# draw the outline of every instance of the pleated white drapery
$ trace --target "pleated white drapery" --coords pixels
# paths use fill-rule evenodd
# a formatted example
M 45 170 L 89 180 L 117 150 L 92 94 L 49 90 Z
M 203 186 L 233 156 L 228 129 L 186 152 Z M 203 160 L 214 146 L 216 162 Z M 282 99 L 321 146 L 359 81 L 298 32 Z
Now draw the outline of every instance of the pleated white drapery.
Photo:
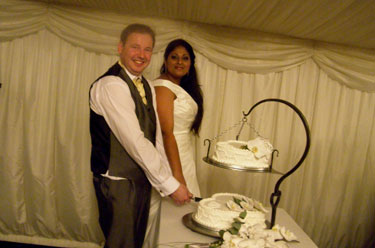
M 2 4 L 0 37 L 2 41 L 31 34 L 41 29 L 46 28 L 71 44 L 99 53 L 110 54 L 116 54 L 116 45 L 118 41 L 119 33 L 125 25 L 134 22 L 147 23 L 153 27 L 158 35 L 155 51 L 161 51 L 171 39 L 182 37 L 189 41 L 199 51 L 215 63 L 225 68 L 248 73 L 266 73 L 285 70 L 300 64 L 308 58 L 312 58 L 329 76 L 350 87 L 369 92 L 375 92 L 375 52 L 371 50 L 362 50 L 316 42 L 287 38 L 251 31 L 184 22 L 172 21 L 159 18 L 128 16 L 97 10 L 68 7 L 23 1 L 6 0 Z
M 375 225 L 375 181 L 375 51 L 289 38 L 254 32 L 162 19 L 139 17 L 87 9 L 71 8 L 28 1 L 5 1 L 0 2 L 0 117 L 0 240 L 27 242 L 68 247 L 98 247 L 104 242 L 97 220 L 97 211 L 89 165 L 90 143 L 88 127 L 88 90 L 91 83 L 117 60 L 116 49 L 119 33 L 128 23 L 139 22 L 151 25 L 156 30 L 157 40 L 151 64 L 145 74 L 150 79 L 157 77 L 166 43 L 175 38 L 184 38 L 192 44 L 196 52 L 198 72 L 204 95 L 205 113 L 199 138 L 196 139 L 196 159 L 202 192 L 206 197 L 216 192 L 237 192 L 251 196 L 269 205 L 269 197 L 278 178 L 274 175 L 245 173 L 225 170 L 208 165 L 202 161 L 207 149 L 202 140 L 214 138 L 225 130 L 231 129 L 217 139 L 234 139 L 239 129 L 230 128 L 241 120 L 243 111 L 248 111 L 253 104 L 265 98 L 279 98 L 292 102 L 304 113 L 310 125 L 312 140 L 310 152 L 302 167 L 283 183 L 280 207 L 285 208 L 320 247 L 361 247 L 370 243 Z M 274 163 L 275 168 L 285 172 L 297 162 L 303 151 L 305 140 L 303 128 L 297 116 L 285 106 L 275 103 L 266 103 L 256 108 L 248 119 L 256 130 L 269 139 L 280 152 Z M 239 138 L 244 141 L 255 136 L 254 131 L 246 125 Z

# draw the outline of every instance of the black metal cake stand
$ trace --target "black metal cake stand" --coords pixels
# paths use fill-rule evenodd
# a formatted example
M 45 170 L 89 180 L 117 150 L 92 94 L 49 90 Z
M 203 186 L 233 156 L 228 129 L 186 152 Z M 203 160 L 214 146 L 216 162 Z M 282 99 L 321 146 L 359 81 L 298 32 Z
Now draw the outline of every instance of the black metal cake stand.
M 268 98 L 260 101 L 253 105 L 247 113 L 243 112 L 244 117 L 242 121 L 242 125 L 236 139 L 237 140 L 245 122 L 247 121 L 247 116 L 258 106 L 263 103 L 270 102 L 276 102 L 284 104 L 290 107 L 297 113 L 301 120 L 303 124 L 305 130 L 306 138 L 306 143 L 304 151 L 301 157 L 297 163 L 290 170 L 285 173 L 281 173 L 277 171 L 272 167 L 274 154 L 279 152 L 274 149 L 272 153 L 270 167 L 265 169 L 246 168 L 233 164 L 220 163 L 210 158 L 209 154 L 212 140 L 208 139 L 204 139 L 204 145 L 208 144 L 207 155 L 203 159 L 206 163 L 222 168 L 233 170 L 249 172 L 258 172 L 278 174 L 281 176 L 275 184 L 274 191 L 271 195 L 270 202 L 272 209 L 271 219 L 270 224 L 271 229 L 275 224 L 276 213 L 277 207 L 280 201 L 281 194 L 280 187 L 281 183 L 289 176 L 293 173 L 301 166 L 307 155 L 310 148 L 310 144 L 311 140 L 309 127 L 305 117 L 301 111 L 297 107 L 291 103 L 285 100 L 274 98 Z

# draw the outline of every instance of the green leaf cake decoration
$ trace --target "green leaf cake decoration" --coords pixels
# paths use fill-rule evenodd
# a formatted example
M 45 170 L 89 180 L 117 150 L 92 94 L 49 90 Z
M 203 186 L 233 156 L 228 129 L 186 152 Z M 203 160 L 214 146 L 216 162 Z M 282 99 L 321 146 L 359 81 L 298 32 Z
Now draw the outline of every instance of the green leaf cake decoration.
M 234 222 L 233 224 L 232 222 L 232 227 L 238 230 L 240 230 L 242 224 L 238 222 Z
M 242 208 L 242 206 L 240 204 L 241 200 L 235 197 L 233 197 L 233 201 L 237 204 Z
M 242 212 L 241 212 L 239 216 L 241 219 L 245 219 L 246 215 L 247 215 L 247 211 L 246 210 Z
M 233 235 L 239 234 L 238 233 L 238 229 L 237 229 L 233 227 L 230 228 L 226 231 L 228 231 Z

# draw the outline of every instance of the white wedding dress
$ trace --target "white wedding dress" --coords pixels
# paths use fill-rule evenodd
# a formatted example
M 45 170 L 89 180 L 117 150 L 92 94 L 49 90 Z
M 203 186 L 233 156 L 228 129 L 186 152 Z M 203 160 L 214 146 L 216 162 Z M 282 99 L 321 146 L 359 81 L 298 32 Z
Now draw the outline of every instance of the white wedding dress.
M 168 88 L 176 95 L 176 99 L 174 101 L 174 135 L 177 143 L 183 174 L 189 190 L 194 196 L 200 197 L 200 191 L 197 178 L 193 142 L 193 136 L 190 130 L 198 110 L 198 106 L 191 96 L 180 86 L 171 82 L 172 81 L 161 79 L 156 79 L 153 83 L 154 86 L 163 86 Z M 148 224 L 143 248 L 150 248 L 157 247 L 157 242 L 159 233 L 160 213 L 161 197 L 153 188 L 151 199 Z
M 193 142 L 193 135 L 191 131 L 191 127 L 196 115 L 198 108 L 197 104 L 193 99 L 183 88 L 176 84 L 168 80 L 158 79 L 153 82 L 155 87 L 159 86 L 163 86 L 169 89 L 176 95 L 176 99 L 174 101 L 174 128 L 173 132 L 176 140 L 179 152 L 183 174 L 189 190 L 194 196 L 200 196 L 200 191 L 197 178 Z

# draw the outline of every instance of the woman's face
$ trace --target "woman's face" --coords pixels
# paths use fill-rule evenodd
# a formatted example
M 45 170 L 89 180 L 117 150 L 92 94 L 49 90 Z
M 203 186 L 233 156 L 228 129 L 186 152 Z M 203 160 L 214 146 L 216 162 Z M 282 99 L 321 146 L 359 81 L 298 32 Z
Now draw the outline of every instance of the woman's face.
M 184 75 L 188 74 L 191 64 L 190 56 L 187 50 L 182 46 L 178 46 L 169 54 L 167 60 L 165 61 L 165 65 L 167 74 L 173 78 L 178 80 L 179 81 Z

